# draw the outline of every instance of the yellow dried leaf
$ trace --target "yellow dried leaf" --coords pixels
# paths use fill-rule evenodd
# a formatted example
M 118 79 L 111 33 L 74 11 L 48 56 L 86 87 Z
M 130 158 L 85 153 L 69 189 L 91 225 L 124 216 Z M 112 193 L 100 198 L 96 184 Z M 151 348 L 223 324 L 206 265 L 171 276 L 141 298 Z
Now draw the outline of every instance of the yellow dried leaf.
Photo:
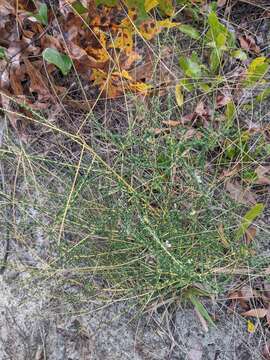
M 160 21 L 156 21 L 152 19 L 151 20 L 147 20 L 142 23 L 138 29 L 140 33 L 146 40 L 150 40 L 155 37 L 158 33 L 160 33 L 163 28 L 165 28 L 169 29 L 180 25 L 180 23 L 173 22 L 169 19 L 168 18 Z
M 121 72 L 115 72 L 111 75 L 113 76 L 117 76 L 121 78 L 125 78 L 124 79 L 132 81 L 133 79 L 126 70 L 122 70 Z
M 167 19 L 159 21 L 157 21 L 157 26 L 160 28 L 168 28 L 168 29 L 181 25 L 181 23 L 176 22 L 172 22 L 168 17 Z
M 130 30 L 130 29 L 125 28 L 127 29 L 120 29 L 120 31 L 117 36 L 112 42 L 109 46 L 111 48 L 116 48 L 124 50 L 128 53 L 132 52 L 133 46 L 133 34 Z
M 180 83 L 176 85 L 175 90 L 175 95 L 177 103 L 179 107 L 183 107 L 182 106 L 184 102 L 184 97 L 182 91 L 182 86 Z
M 141 93 L 143 93 L 147 94 L 148 91 L 152 89 L 152 86 L 148 84 L 140 82 L 138 82 L 130 84 L 130 88 L 134 91 Z
M 140 34 L 144 39 L 149 40 L 153 39 L 161 30 L 161 28 L 157 26 L 157 22 L 151 19 L 152 20 L 147 20 L 141 23 L 141 24 L 138 30 Z
M 95 57 L 98 61 L 105 62 L 109 60 L 110 56 L 107 50 L 107 40 L 106 35 L 104 32 L 97 28 L 92 29 L 94 30 L 95 34 L 99 40 L 99 42 L 101 46 L 102 47 L 98 48 L 91 47 L 91 55 Z
M 101 92 L 105 94 L 106 94 L 106 96 L 110 98 L 114 98 L 122 94 L 123 92 L 123 88 L 121 85 L 121 81 L 118 80 L 115 84 L 114 79 L 115 78 L 112 74 L 108 74 L 105 72 L 99 69 L 93 69 L 91 80 L 95 80 L 94 81 L 93 85 L 98 86 Z M 119 80 L 119 75 L 118 78 Z

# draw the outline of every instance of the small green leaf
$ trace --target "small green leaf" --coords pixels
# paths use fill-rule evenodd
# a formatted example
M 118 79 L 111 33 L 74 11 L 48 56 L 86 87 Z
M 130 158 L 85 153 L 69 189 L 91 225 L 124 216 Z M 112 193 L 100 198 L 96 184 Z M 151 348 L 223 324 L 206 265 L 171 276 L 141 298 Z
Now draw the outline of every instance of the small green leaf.
M 237 59 L 244 61 L 248 59 L 246 58 L 248 58 L 246 53 L 241 49 L 237 49 L 239 50 L 236 50 L 232 52 L 232 56 L 236 59 Z
M 187 76 L 193 79 L 197 79 L 202 76 L 201 66 L 198 62 L 193 59 L 184 57 L 180 57 L 179 60 L 179 64 L 180 66 Z
M 183 24 L 178 27 L 180 31 L 187 35 L 193 39 L 197 40 L 200 39 L 200 34 L 195 28 L 190 25 L 186 24 Z
M 71 69 L 72 65 L 72 62 L 70 58 L 65 54 L 61 53 L 56 50 L 52 48 L 46 48 L 43 52 L 43 59 L 49 63 L 53 64 L 60 69 L 63 75 L 67 75 Z
M 80 15 L 82 15 L 88 12 L 88 9 L 84 7 L 80 1 L 79 0 L 75 1 L 75 2 L 71 4 L 71 6 L 75 12 L 76 13 Z
M 5 51 L 3 47 L 0 47 L 0 59 L 5 59 L 6 57 Z
M 237 240 L 241 239 L 243 235 L 244 235 L 248 228 L 255 219 L 260 215 L 261 215 L 265 207 L 264 204 L 260 203 L 257 203 L 245 214 L 242 220 L 242 222 L 240 226 L 237 231 L 236 236 L 236 240 Z
M 47 24 L 48 26 L 48 9 L 46 4 L 42 3 L 40 6 L 38 13 L 39 14 L 30 14 L 33 16 L 42 24 L 46 26 Z

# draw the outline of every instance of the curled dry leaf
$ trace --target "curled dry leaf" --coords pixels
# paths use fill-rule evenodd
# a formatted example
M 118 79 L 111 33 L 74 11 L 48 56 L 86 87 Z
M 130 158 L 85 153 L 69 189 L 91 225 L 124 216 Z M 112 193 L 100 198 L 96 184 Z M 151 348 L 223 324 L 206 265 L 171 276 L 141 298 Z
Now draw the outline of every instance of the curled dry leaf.
M 242 48 L 247 51 L 252 52 L 256 54 L 259 54 L 261 51 L 259 47 L 257 45 L 254 38 L 252 36 L 248 35 L 244 35 L 240 37 L 239 36 L 239 40 L 241 48 Z
M 227 104 L 231 102 L 232 99 L 230 95 L 222 94 L 220 95 L 218 95 L 216 99 L 216 107 L 219 108 L 226 106 Z
M 196 114 L 201 117 L 209 117 L 210 113 L 210 109 L 207 107 L 203 101 L 201 101 L 196 105 L 195 112 Z
M 256 198 L 254 194 L 249 190 L 247 189 L 243 189 L 241 185 L 237 182 L 234 182 L 226 181 L 225 186 L 225 188 L 231 198 L 235 201 L 244 205 L 253 205 L 257 203 Z
M 252 309 L 241 314 L 244 315 L 242 316 L 249 317 L 264 318 L 267 314 L 267 312 L 268 310 L 264 308 L 254 308 L 256 309 Z
M 253 241 L 255 237 L 257 232 L 257 228 L 255 226 L 251 225 L 247 230 L 244 237 L 245 239 L 245 243 L 248 245 Z
M 258 166 L 256 170 L 255 171 L 257 175 L 257 179 L 256 179 L 255 183 L 261 185 L 270 185 L 270 166 L 260 166 L 262 165 Z
M 169 128 L 155 128 L 154 130 L 153 128 L 153 133 L 156 135 L 165 134 L 163 133 L 168 133 L 172 130 Z
M 163 124 L 167 126 L 174 127 L 178 126 L 182 124 L 182 122 L 177 120 L 166 120 L 162 121 L 162 125 Z

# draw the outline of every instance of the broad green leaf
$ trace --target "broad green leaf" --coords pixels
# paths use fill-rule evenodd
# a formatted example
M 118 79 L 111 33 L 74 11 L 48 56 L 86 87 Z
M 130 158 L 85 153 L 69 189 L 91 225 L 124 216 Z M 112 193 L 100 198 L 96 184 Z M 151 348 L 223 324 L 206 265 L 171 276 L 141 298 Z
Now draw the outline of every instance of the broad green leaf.
M 73 9 L 77 14 L 82 15 L 88 12 L 88 9 L 84 7 L 80 1 L 78 0 L 71 4 L 71 5 Z M 97 3 L 98 0 L 96 0 Z
M 207 38 L 209 42 L 214 42 L 216 48 L 222 48 L 226 45 L 229 47 L 234 47 L 235 45 L 235 38 L 233 34 L 220 22 L 215 12 L 213 11 L 209 13 L 208 19 L 209 29 L 206 35 L 206 39 Z
M 260 203 L 257 203 L 245 214 L 242 220 L 242 222 L 240 226 L 237 231 L 236 236 L 236 240 L 237 240 L 241 239 L 251 224 L 257 217 L 261 215 L 265 207 L 264 204 Z
M 61 53 L 56 50 L 52 48 L 46 48 L 43 52 L 43 59 L 49 63 L 53 64 L 60 69 L 63 75 L 67 75 L 71 69 L 72 65 L 72 62 L 70 58 L 65 54 Z
M 200 38 L 200 34 L 195 28 L 190 25 L 186 24 L 183 24 L 178 27 L 180 31 L 192 38 L 196 40 L 198 40 Z
M 268 61 L 266 57 L 258 57 L 251 62 L 247 70 L 246 78 L 244 81 L 244 85 L 249 86 L 255 85 L 255 84 L 260 82 L 266 74 L 269 69 L 269 65 Z
M 188 296 L 191 302 L 194 306 L 195 308 L 202 317 L 211 325 L 215 327 L 216 326 L 208 312 L 202 303 L 198 300 L 196 296 L 190 294 L 189 296 Z
M 38 14 L 30 14 L 33 16 L 42 24 L 46 26 L 47 24 L 48 26 L 48 9 L 46 4 L 41 4 L 39 9 Z
M 118 2 L 118 0 L 95 0 L 97 6 L 100 5 L 104 5 L 109 7 L 116 6 Z
M 180 57 L 179 60 L 179 64 L 180 66 L 187 76 L 193 79 L 197 79 L 202 76 L 201 66 L 199 63 L 190 58 L 182 57 Z
M 246 58 L 248 58 L 246 53 L 241 49 L 237 49 L 239 50 L 236 50 L 232 52 L 232 56 L 236 59 L 237 59 L 244 61 L 248 59 Z
M 4 59 L 6 56 L 5 51 L 3 47 L 0 47 L 0 59 Z
M 213 42 L 217 43 L 217 39 L 220 34 L 222 34 L 226 37 L 228 31 L 226 27 L 222 24 L 220 22 L 215 12 L 211 11 L 208 17 L 209 30 L 206 35 L 206 37 L 211 41 L 215 41 Z
M 182 106 L 184 102 L 184 98 L 182 90 L 182 84 L 180 83 L 178 83 L 175 88 L 175 95 L 177 103 L 179 107 L 183 107 Z

